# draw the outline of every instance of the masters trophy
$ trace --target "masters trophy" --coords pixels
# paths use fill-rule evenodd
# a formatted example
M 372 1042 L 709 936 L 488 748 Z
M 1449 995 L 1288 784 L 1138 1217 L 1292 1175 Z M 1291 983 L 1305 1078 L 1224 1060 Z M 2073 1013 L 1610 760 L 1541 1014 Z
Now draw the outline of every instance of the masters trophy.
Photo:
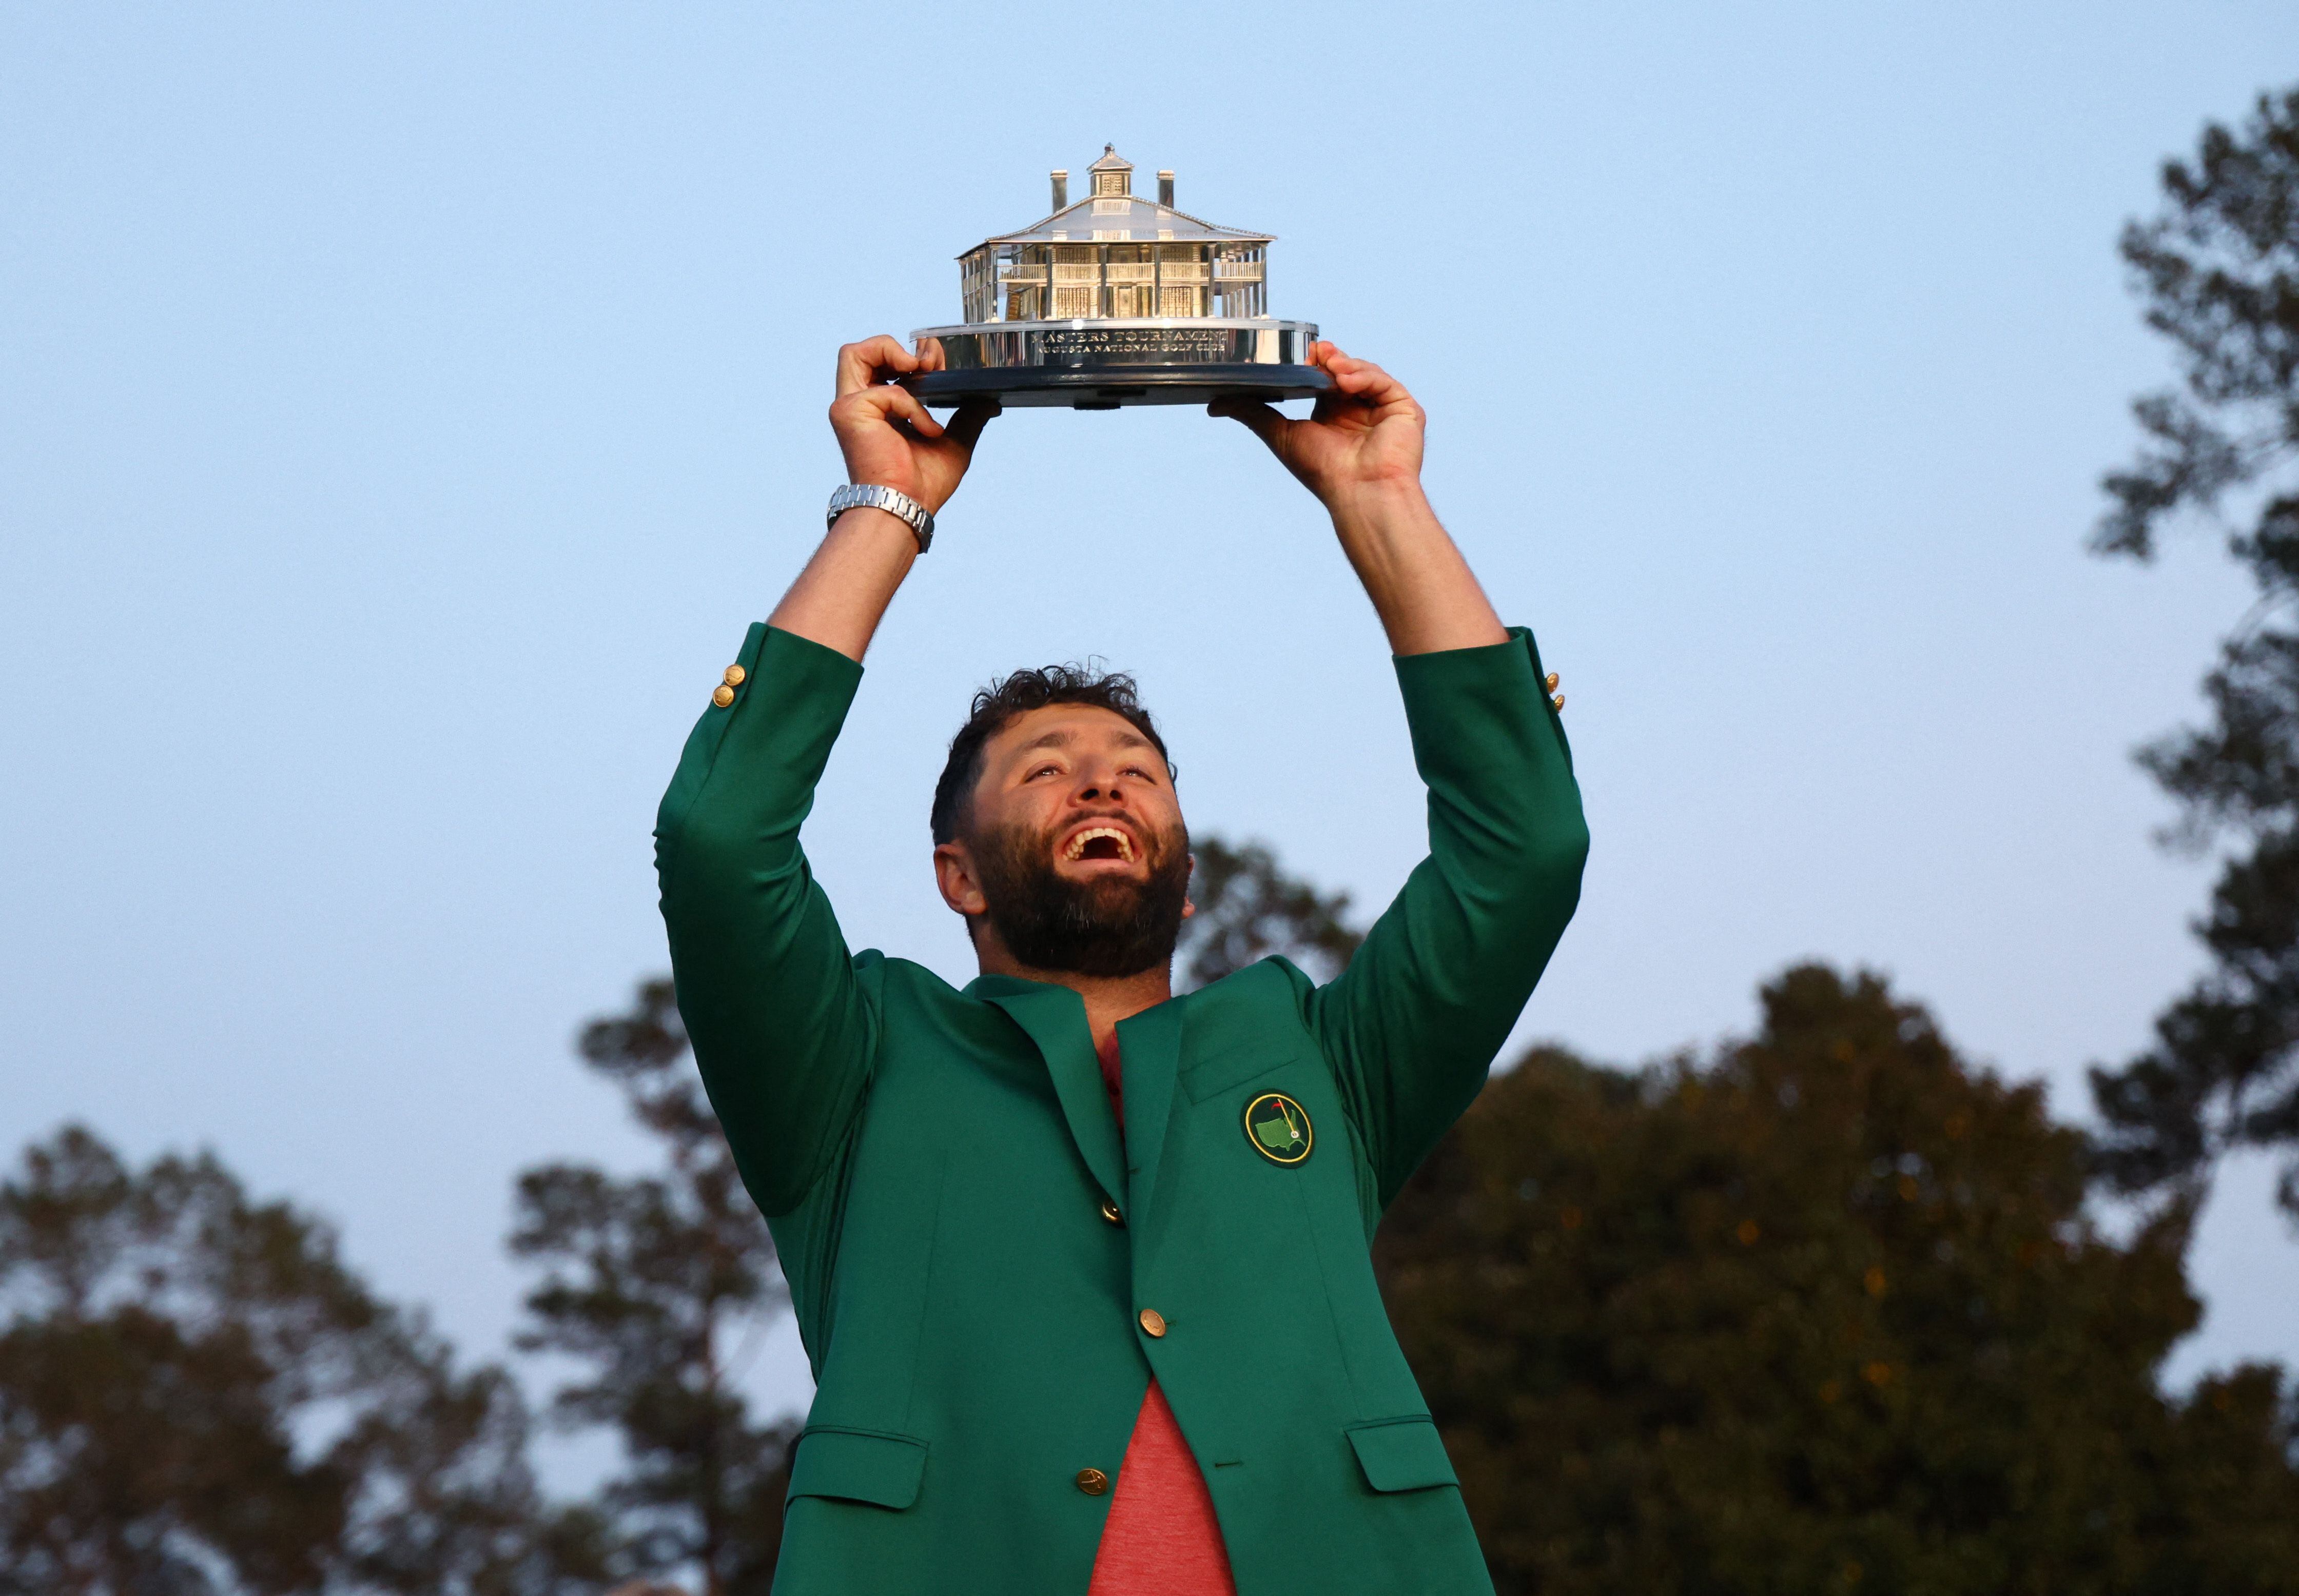
M 1158 171 L 1157 202 L 1133 194 L 1133 164 L 1108 147 L 1088 170 L 1091 194 L 1071 204 L 1066 170 L 1051 172 L 1052 214 L 1024 230 L 992 237 L 959 256 L 965 324 L 918 329 L 912 335 L 919 350 L 938 340 L 944 368 L 906 379 L 921 401 L 943 409 L 988 396 L 1004 405 L 1109 409 L 1130 404 L 1199 404 L 1231 396 L 1274 401 L 1322 394 L 1332 385 L 1324 372 L 1307 363 L 1317 327 L 1266 316 L 1266 259 L 1273 237 L 1208 223 L 1174 209 L 1173 171 Z

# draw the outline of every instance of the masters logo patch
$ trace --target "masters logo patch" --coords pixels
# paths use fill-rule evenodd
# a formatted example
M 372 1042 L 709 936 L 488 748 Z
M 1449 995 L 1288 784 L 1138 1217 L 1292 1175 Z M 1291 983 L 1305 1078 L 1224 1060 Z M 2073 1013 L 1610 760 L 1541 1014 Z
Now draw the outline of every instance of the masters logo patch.
M 1307 1113 L 1298 1102 L 1282 1093 L 1266 1093 L 1252 1098 L 1244 1110 L 1243 1124 L 1247 1137 L 1257 1152 L 1277 1164 L 1291 1166 L 1300 1163 L 1309 1156 L 1314 1142 L 1314 1132 Z

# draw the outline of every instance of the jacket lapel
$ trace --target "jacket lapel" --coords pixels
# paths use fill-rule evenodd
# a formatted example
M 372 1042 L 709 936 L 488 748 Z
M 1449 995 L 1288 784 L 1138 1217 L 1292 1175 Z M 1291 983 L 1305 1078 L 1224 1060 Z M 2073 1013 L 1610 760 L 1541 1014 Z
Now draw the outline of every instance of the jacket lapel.
M 984 976 L 967 989 L 1000 1007 L 1029 1035 L 1041 1052 L 1075 1142 L 1093 1177 L 1111 1201 L 1126 1203 L 1125 1161 L 1117 1128 L 1094 1052 L 1081 996 L 1067 988 L 998 976 Z M 1125 1082 L 1131 1109 L 1132 1071 L 1129 1063 Z
M 1128 1220 L 1138 1227 L 1147 1221 L 1172 1106 L 1182 1044 L 1183 999 L 1171 999 L 1117 1023 L 1133 1188 Z

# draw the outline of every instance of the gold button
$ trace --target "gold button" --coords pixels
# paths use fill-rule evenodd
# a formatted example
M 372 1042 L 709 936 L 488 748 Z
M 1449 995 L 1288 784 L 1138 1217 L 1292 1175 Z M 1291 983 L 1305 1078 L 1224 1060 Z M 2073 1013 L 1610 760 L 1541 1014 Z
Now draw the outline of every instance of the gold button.
M 1554 693 L 1560 684 L 1561 678 L 1557 674 L 1552 672 L 1546 676 L 1544 684 L 1547 690 Z M 729 681 L 737 679 L 730 675 Z
M 1553 708 L 1559 713 L 1563 710 L 1565 701 L 1564 695 L 1557 694 L 1551 699 Z
M 724 682 L 730 687 L 739 687 L 746 678 L 747 673 L 738 663 L 726 667 L 724 676 Z M 1552 689 L 1556 682 L 1553 676 L 1551 682 Z
M 1108 1478 L 1105 1472 L 1098 1468 L 1088 1468 L 1079 1471 L 1075 1478 L 1076 1486 L 1082 1493 L 1092 1496 L 1099 1496 L 1105 1493 L 1108 1487 Z
M 1165 1336 L 1167 1328 L 1166 1322 L 1161 1314 L 1151 1309 L 1143 1309 L 1139 1315 L 1139 1321 L 1144 1332 L 1153 1338 Z
M 731 687 L 723 684 L 715 689 L 711 696 L 713 704 L 720 707 L 728 707 L 735 701 L 735 694 Z
M 1122 1225 L 1123 1218 L 1121 1211 L 1113 1201 L 1104 1199 L 1100 1204 L 1100 1211 L 1102 1218 L 1112 1224 Z

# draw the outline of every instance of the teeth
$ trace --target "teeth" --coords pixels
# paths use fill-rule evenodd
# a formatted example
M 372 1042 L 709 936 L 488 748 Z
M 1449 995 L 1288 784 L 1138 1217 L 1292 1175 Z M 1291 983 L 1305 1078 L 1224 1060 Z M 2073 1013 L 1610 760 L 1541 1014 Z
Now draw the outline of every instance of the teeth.
M 1133 860 L 1134 851 L 1130 838 L 1122 831 L 1110 827 L 1091 827 L 1075 836 L 1066 848 L 1066 858 L 1074 861 L 1079 859 L 1089 843 L 1100 838 L 1109 838 L 1116 843 L 1122 860 L 1130 863 Z

